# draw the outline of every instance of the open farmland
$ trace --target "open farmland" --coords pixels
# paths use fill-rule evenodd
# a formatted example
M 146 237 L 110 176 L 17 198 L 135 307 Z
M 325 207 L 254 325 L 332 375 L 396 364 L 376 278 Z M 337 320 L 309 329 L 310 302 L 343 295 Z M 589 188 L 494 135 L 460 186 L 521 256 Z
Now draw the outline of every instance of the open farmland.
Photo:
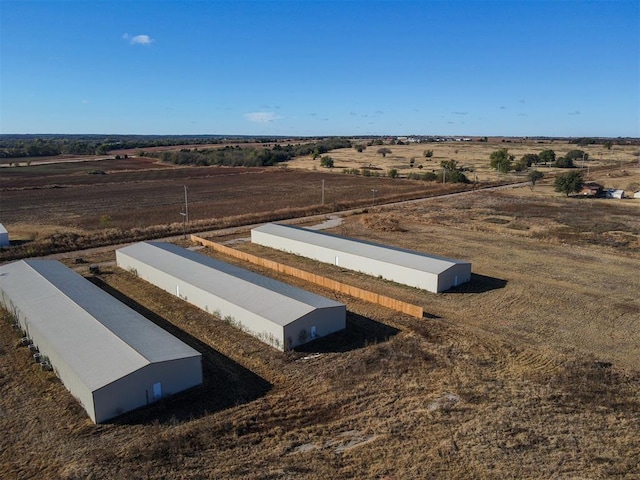
M 0 321 L 0 430 L 0 478 L 58 478 L 144 478 L 317 479 L 336 478 L 640 478 L 640 279 L 640 202 L 563 198 L 546 185 L 499 192 L 478 192 L 406 205 L 383 207 L 346 217 L 336 233 L 472 261 L 473 282 L 442 294 L 432 294 L 236 240 L 246 234 L 215 238 L 247 251 L 423 306 L 427 318 L 415 319 L 248 265 L 244 266 L 345 302 L 349 310 L 347 330 L 308 345 L 304 350 L 284 354 L 107 263 L 94 281 L 202 352 L 206 384 L 200 389 L 126 416 L 113 424 L 94 426 L 52 374 L 38 370 L 6 321 Z M 113 262 L 113 252 L 86 261 Z M 635 172 L 620 181 L 634 181 Z M 78 269 L 71 256 L 65 262 Z
M 609 150 L 602 145 L 580 146 L 563 141 L 553 140 L 540 141 L 526 140 L 510 140 L 506 143 L 493 140 L 489 142 L 464 142 L 454 141 L 399 145 L 373 145 L 360 152 L 354 149 L 341 149 L 328 153 L 334 159 L 335 167 L 331 170 L 335 173 L 342 173 L 343 169 L 362 168 L 372 167 L 386 173 L 391 169 L 396 169 L 400 175 L 406 175 L 411 172 L 420 173 L 441 171 L 440 161 L 456 160 L 459 166 L 469 169 L 467 175 L 470 180 L 487 181 L 506 180 L 517 181 L 526 178 L 526 172 L 522 173 L 512 172 L 506 175 L 490 168 L 489 161 L 491 153 L 504 147 L 519 160 L 525 154 L 540 152 L 547 149 L 554 150 L 557 157 L 565 156 L 570 150 L 581 149 L 590 156 L 583 166 L 595 169 L 639 163 L 640 148 L 638 145 L 614 146 Z M 305 156 L 288 163 L 291 168 L 311 169 L 319 166 L 319 161 Z M 553 174 L 564 170 L 542 165 L 535 167 L 546 174 Z M 382 146 L 392 151 L 384 156 L 377 152 Z M 429 158 L 424 157 L 425 150 L 433 150 L 433 156 Z M 415 161 L 414 167 L 410 163 L 412 157 Z M 364 141 L 353 143 L 365 145 Z M 582 166 L 580 161 L 577 166 Z
M 103 235 L 114 242 L 145 235 L 145 229 L 154 229 L 152 236 L 182 232 L 184 205 L 184 185 L 188 191 L 189 228 L 194 230 L 286 218 L 304 214 L 326 212 L 352 207 L 370 206 L 373 202 L 373 188 L 377 202 L 416 198 L 469 188 L 465 186 L 412 181 L 398 181 L 384 177 L 332 176 L 323 172 L 294 170 L 280 167 L 266 168 L 220 167 L 176 167 L 144 158 L 3 168 L 0 183 L 1 197 L 0 220 L 11 233 L 11 239 L 24 241 L 45 240 L 58 234 L 83 235 Z M 322 183 L 324 179 L 324 202 L 322 206 Z M 134 235 L 133 229 L 143 233 Z

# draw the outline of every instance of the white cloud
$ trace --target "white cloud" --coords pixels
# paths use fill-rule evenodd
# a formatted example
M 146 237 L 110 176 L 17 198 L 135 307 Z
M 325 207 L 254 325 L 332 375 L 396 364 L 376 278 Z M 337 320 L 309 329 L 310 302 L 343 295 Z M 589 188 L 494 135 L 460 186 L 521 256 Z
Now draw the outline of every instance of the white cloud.
M 149 46 L 156 41 L 149 36 L 144 34 L 138 35 L 132 37 L 126 33 L 121 37 L 125 40 L 128 40 L 131 45 L 140 45 Z
M 277 120 L 283 117 L 281 117 L 272 112 L 251 112 L 245 114 L 244 117 L 248 120 L 255 123 L 272 123 Z

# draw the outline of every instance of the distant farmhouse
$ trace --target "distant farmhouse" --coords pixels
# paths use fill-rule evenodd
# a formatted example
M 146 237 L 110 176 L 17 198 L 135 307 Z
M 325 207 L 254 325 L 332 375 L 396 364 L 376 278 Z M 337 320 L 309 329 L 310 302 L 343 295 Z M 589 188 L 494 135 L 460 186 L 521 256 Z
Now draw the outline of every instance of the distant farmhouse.
M 587 182 L 582 185 L 581 194 L 585 196 L 590 196 L 597 197 L 602 196 L 604 190 L 603 186 L 595 182 Z
M 252 229 L 251 238 L 253 243 L 285 251 L 367 274 L 381 277 L 388 280 L 437 293 L 470 281 L 471 277 L 471 264 L 467 262 L 389 246 L 339 236 L 307 229 L 277 224 L 268 224 Z
M 150 404 L 164 397 L 198 385 L 202 383 L 201 354 L 56 260 L 22 260 L 0 267 L 0 300 L 2 305 L 13 317 L 16 326 L 25 332 L 23 344 L 30 345 L 35 360 L 48 369 L 53 369 L 64 385 L 82 406 L 94 423 L 102 423 L 125 412 Z

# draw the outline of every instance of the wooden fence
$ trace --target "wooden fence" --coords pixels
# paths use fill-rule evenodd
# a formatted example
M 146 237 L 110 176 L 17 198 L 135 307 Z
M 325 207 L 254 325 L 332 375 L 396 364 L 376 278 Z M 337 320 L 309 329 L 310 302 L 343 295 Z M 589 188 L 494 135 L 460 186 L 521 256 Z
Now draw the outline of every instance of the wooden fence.
M 419 318 L 423 318 L 423 308 L 419 306 L 411 304 L 373 292 L 366 290 L 306 271 L 247 253 L 204 239 L 195 235 L 191 235 L 191 241 L 195 242 L 228 256 L 246 261 L 288 275 L 304 280 L 309 282 L 344 294 L 389 308 Z

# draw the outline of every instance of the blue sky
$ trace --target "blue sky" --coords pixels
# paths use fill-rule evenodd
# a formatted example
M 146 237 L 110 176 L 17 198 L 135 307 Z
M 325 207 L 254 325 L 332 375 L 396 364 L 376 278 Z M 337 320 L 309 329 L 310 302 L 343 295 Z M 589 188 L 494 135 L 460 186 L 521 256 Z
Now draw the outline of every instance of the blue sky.
M 640 2 L 635 1 L 278 1 L 64 1 L 0 0 L 0 133 L 47 133 L 285 135 L 388 135 L 640 136 Z

